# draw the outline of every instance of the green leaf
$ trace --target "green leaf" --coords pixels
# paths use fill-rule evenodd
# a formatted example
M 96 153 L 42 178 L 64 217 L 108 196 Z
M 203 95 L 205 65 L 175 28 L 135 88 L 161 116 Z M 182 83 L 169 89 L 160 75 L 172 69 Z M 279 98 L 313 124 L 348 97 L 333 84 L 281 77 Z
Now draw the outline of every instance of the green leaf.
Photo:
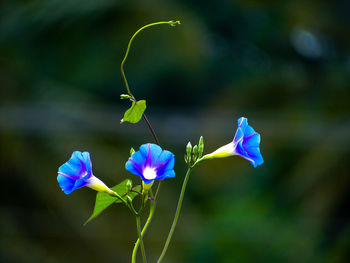
M 121 119 L 121 123 L 125 122 L 136 123 L 140 121 L 144 112 L 146 108 L 146 101 L 144 100 L 139 100 L 141 101 L 133 102 L 132 101 L 132 106 L 126 111 L 122 120 Z
M 92 214 L 89 218 L 84 224 L 85 225 L 100 214 L 103 211 L 107 208 L 114 203 L 122 203 L 122 201 L 116 197 L 110 195 L 102 192 L 98 192 L 96 196 L 95 206 Z M 134 192 L 129 192 L 129 189 L 127 185 L 129 183 L 130 185 L 131 180 L 127 179 L 125 180 L 119 184 L 111 188 L 114 191 L 120 195 L 123 199 L 125 201 L 128 194 L 132 199 L 138 194 Z M 140 185 L 135 187 L 135 190 L 139 191 L 141 190 L 141 186 Z

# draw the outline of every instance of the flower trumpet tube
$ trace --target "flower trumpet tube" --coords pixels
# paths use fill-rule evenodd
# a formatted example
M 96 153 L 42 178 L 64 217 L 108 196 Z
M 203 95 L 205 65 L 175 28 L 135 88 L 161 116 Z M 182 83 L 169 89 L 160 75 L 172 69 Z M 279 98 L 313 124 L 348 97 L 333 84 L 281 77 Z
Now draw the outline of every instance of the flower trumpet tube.
M 154 181 L 150 182 L 152 183 L 146 184 L 143 182 L 142 183 L 142 191 L 144 194 L 148 193 L 151 188 L 152 188 Z
M 248 160 L 255 167 L 262 165 L 264 161 L 262 156 L 260 152 L 260 134 L 254 131 L 254 129 L 250 126 L 248 124 L 247 118 L 242 117 L 238 119 L 238 127 L 234 138 L 232 142 L 228 144 L 221 147 L 213 152 L 202 157 L 201 161 L 202 160 L 217 158 L 221 158 L 236 155 L 238 155 Z
M 139 151 L 132 154 L 132 155 L 126 163 L 125 168 L 130 172 L 136 175 L 140 176 L 143 182 L 143 188 L 148 191 L 154 180 L 161 180 L 167 178 L 171 178 L 175 176 L 174 166 L 175 162 L 174 154 L 169 151 L 163 149 L 159 146 L 155 144 L 148 143 L 140 146 Z
M 59 167 L 57 179 L 58 183 L 61 188 L 66 194 L 70 194 L 77 189 L 86 186 L 92 189 L 100 192 L 104 192 L 113 195 L 117 194 L 109 188 L 99 179 L 93 175 L 92 170 L 92 165 L 89 152 L 74 151 L 70 159 L 66 163 Z

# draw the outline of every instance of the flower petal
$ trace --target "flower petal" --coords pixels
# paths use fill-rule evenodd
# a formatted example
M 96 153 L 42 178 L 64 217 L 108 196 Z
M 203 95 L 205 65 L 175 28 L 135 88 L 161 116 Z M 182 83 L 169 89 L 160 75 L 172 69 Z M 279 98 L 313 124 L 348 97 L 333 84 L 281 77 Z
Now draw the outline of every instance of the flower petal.
M 143 170 L 136 161 L 135 162 L 132 158 L 128 158 L 130 159 L 126 162 L 125 167 L 126 170 L 136 175 L 141 176 L 142 176 L 142 170 Z
M 235 151 L 237 154 L 250 161 L 254 167 L 256 167 L 264 162 L 262 156 L 260 152 L 260 134 L 254 131 L 252 127 L 248 125 L 247 118 L 241 117 L 238 121 L 238 127 L 234 141 L 236 143 L 236 147 Z
M 88 184 L 87 180 L 92 177 L 92 165 L 89 152 L 74 151 L 70 159 L 66 163 L 59 167 L 57 179 L 60 186 L 65 193 L 68 194 L 72 193 L 75 190 L 84 186 Z
M 64 176 L 64 175 L 59 174 L 57 177 L 57 182 L 58 180 L 59 185 L 64 192 L 64 193 L 69 194 L 75 190 L 72 190 L 74 186 L 75 182 L 75 180 L 73 180 Z
M 80 155 L 82 156 L 82 160 L 85 166 L 86 172 L 87 170 L 87 175 L 89 175 L 89 178 L 92 174 L 92 165 L 91 161 L 90 154 L 89 152 L 84 152 Z M 89 179 L 87 178 L 85 177 L 85 179 Z
M 247 118 L 242 117 L 238 119 L 238 127 L 241 128 L 244 134 L 244 136 L 248 136 L 255 132 L 253 128 L 252 127 L 248 125 L 248 121 Z
M 60 167 L 59 168 L 59 173 L 64 174 L 67 176 L 70 176 L 71 179 L 78 179 L 84 176 L 91 176 L 91 164 L 90 157 L 89 153 L 85 152 L 84 154 L 78 151 L 75 151 L 67 162 Z
M 130 161 L 130 159 L 134 161 L 134 162 L 138 164 L 138 165 L 142 170 L 144 169 L 147 156 L 147 154 L 145 155 L 142 154 L 141 151 L 140 151 L 133 153 L 133 154 L 129 159 Z
M 76 179 L 74 186 L 72 190 L 73 190 L 73 191 L 77 189 L 85 186 L 88 185 L 88 182 L 83 179 L 78 179 L 77 181 Z
M 154 164 L 157 168 L 157 174 L 159 175 L 165 171 L 174 169 L 175 159 L 174 154 L 169 151 L 165 150 L 159 155 L 159 156 L 155 163 Z
M 238 128 L 235 135 L 233 142 L 235 143 L 243 138 L 244 134 L 243 130 L 239 127 Z
M 175 177 L 175 171 L 173 170 L 165 170 L 162 174 L 157 176 L 157 179 L 160 180 L 168 178 L 172 178 Z
M 159 146 L 155 144 L 148 143 L 141 146 L 139 151 L 140 151 L 143 156 L 146 156 L 145 166 L 149 166 L 154 167 L 156 161 L 162 152 L 162 148 Z
M 259 134 L 255 132 L 254 134 L 253 132 L 253 134 L 249 136 L 244 138 L 243 142 L 243 146 L 246 148 L 253 147 L 259 147 L 260 143 L 260 134 Z

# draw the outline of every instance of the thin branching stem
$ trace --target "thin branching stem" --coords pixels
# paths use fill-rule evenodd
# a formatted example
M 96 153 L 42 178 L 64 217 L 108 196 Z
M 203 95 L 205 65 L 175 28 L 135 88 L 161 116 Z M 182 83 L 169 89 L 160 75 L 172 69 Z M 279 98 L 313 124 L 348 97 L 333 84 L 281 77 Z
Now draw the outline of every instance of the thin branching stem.
M 153 201 L 150 205 L 150 212 L 147 220 L 141 232 L 140 223 L 140 218 L 139 214 L 134 212 L 136 217 L 138 232 L 138 239 L 135 244 L 132 255 L 132 263 L 136 263 L 136 256 L 138 248 L 141 242 L 141 251 L 144 263 L 146 260 L 144 246 L 143 241 L 143 237 L 149 225 L 152 220 L 155 210 L 157 202 L 157 199 L 161 184 L 161 181 L 160 181 L 157 188 L 156 194 Z M 139 33 L 146 28 L 157 25 L 166 24 L 173 26 L 180 24 L 180 21 L 160 21 L 162 22 L 157 22 L 146 25 L 137 30 L 134 34 L 129 41 L 125 55 L 121 63 L 121 74 L 125 84 L 126 89 L 132 101 L 136 103 L 136 100 L 130 89 L 124 70 L 124 66 L 130 50 L 132 42 L 137 35 Z M 145 116 L 144 112 L 142 116 L 154 139 L 156 144 L 160 145 L 158 138 L 153 128 L 146 115 Z M 130 207 L 133 208 L 132 204 L 131 202 Z
M 121 63 L 121 68 L 120 66 L 122 77 L 124 81 L 126 89 L 132 101 L 136 102 L 136 100 L 130 89 L 124 70 L 124 66 L 127 58 L 130 51 L 131 45 L 134 39 L 137 35 L 139 33 L 143 30 L 149 27 L 157 25 L 166 24 L 173 26 L 180 24 L 180 21 L 160 21 L 162 22 L 157 22 L 146 25 L 142 27 L 134 33 L 134 34 L 129 41 L 125 55 Z M 143 113 L 142 117 L 147 125 L 147 126 L 151 132 L 154 139 L 157 144 L 160 145 L 159 141 L 155 132 L 153 128 L 145 114 Z

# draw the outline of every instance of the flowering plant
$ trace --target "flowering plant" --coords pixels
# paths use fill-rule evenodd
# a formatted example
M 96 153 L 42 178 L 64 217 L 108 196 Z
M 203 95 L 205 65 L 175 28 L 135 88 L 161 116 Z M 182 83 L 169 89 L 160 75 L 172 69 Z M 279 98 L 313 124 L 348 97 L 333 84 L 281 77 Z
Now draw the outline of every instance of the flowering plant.
M 141 28 L 131 37 L 123 60 L 121 64 L 121 73 L 125 83 L 126 89 L 128 94 L 122 94 L 120 99 L 127 99 L 131 101 L 131 106 L 125 113 L 121 123 L 125 122 L 136 123 L 143 119 L 150 130 L 154 139 L 155 143 L 147 143 L 140 146 L 138 152 L 131 148 L 129 159 L 125 162 L 125 169 L 135 175 L 139 176 L 141 180 L 141 185 L 134 186 L 131 180 L 127 179 L 115 186 L 110 188 L 105 185 L 102 181 L 93 175 L 92 168 L 92 163 L 88 152 L 75 151 L 67 162 L 59 167 L 57 180 L 63 192 L 68 195 L 80 188 L 86 186 L 97 191 L 96 201 L 93 213 L 86 223 L 96 217 L 108 207 L 114 203 L 124 203 L 130 210 L 136 219 L 136 225 L 138 237 L 133 249 L 132 256 L 132 262 L 135 263 L 139 247 L 140 247 L 143 263 L 147 262 L 145 250 L 143 243 L 143 238 L 148 227 L 152 220 L 158 199 L 158 195 L 161 184 L 164 179 L 175 177 L 174 164 L 175 166 L 175 157 L 173 153 L 167 150 L 162 149 L 155 132 L 145 114 L 146 106 L 146 101 L 142 100 L 138 101 L 131 92 L 124 71 L 124 65 L 130 50 L 131 44 L 137 34 L 146 28 L 157 25 L 166 24 L 173 26 L 181 23 L 178 21 L 168 21 L 149 24 Z M 187 143 L 185 154 L 185 162 L 188 168 L 184 179 L 179 198 L 173 222 L 163 249 L 157 263 L 159 263 L 163 260 L 171 240 L 179 217 L 186 188 L 191 172 L 196 165 L 203 161 L 215 158 L 220 158 L 238 155 L 246 159 L 255 167 L 259 166 L 264 162 L 260 150 L 260 134 L 256 132 L 249 124 L 246 118 L 242 117 L 238 119 L 238 127 L 236 133 L 232 142 L 219 148 L 213 152 L 203 156 L 204 148 L 204 140 L 201 135 L 198 145 L 192 146 L 191 142 Z M 142 227 L 140 218 L 142 213 L 147 206 L 149 206 L 149 214 L 147 220 Z M 141 204 L 138 210 L 136 209 L 133 202 L 135 198 L 141 198 Z M 159 181 L 155 195 L 152 191 L 152 187 L 155 181 Z

